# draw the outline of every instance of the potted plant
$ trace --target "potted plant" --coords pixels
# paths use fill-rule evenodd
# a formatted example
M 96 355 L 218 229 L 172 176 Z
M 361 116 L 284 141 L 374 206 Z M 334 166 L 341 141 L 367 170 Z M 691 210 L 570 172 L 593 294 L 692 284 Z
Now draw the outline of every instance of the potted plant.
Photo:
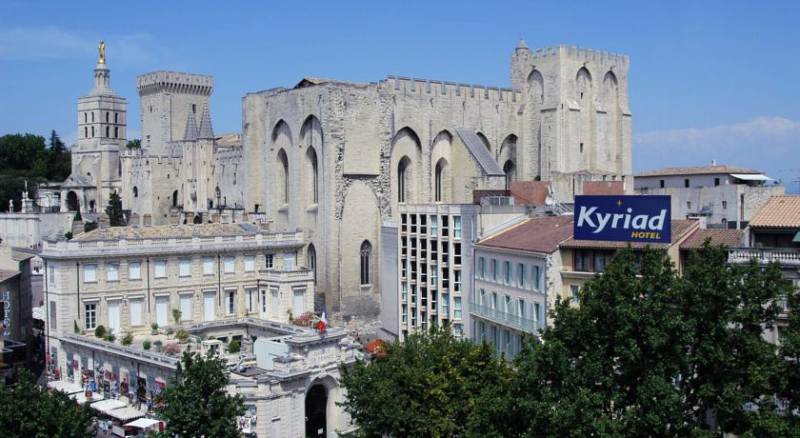
M 174 322 L 176 326 L 180 324 L 182 313 L 180 309 L 172 309 L 172 314 Z
M 148 339 L 147 339 L 143 341 L 142 348 L 147 351 L 149 351 L 151 348 L 151 341 Z
M 159 326 L 157 322 L 156 324 L 155 322 L 151 324 L 151 332 L 153 335 L 157 335 L 158 333 Z
M 108 333 L 103 325 L 99 325 L 95 328 L 94 333 L 95 337 L 99 339 L 104 339 Z

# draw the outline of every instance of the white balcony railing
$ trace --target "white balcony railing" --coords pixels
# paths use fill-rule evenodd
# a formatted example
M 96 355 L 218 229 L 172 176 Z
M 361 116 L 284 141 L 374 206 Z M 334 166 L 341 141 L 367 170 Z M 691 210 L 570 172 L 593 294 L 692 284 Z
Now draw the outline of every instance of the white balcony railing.
M 800 250 L 791 248 L 731 248 L 729 251 L 729 257 L 728 259 L 730 263 L 746 263 L 753 259 L 760 263 L 765 264 L 773 262 L 777 262 L 781 265 L 790 266 L 800 266 Z
M 526 318 L 486 306 L 484 306 L 474 302 L 470 302 L 470 306 L 469 311 L 473 314 L 500 324 L 510 326 L 521 331 L 529 333 L 534 333 L 540 328 L 542 328 L 540 323 L 536 320 Z

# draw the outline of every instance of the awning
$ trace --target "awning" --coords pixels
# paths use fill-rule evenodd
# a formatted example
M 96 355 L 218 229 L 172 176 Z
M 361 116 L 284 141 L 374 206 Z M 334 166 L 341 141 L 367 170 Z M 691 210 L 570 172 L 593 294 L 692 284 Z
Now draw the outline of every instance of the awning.
M 107 415 L 121 421 L 127 421 L 131 420 L 145 416 L 145 414 L 138 410 L 128 406 L 117 409 L 111 410 L 105 413 Z
M 76 383 L 64 380 L 56 380 L 48 382 L 48 387 L 55 390 L 63 392 L 67 394 L 71 394 L 80 392 L 84 391 L 83 387 Z
M 106 399 L 90 404 L 91 408 L 101 413 L 106 414 L 112 410 L 121 408 L 126 406 L 126 403 L 118 400 L 112 399 Z
M 136 420 L 125 424 L 126 427 L 133 427 L 141 429 L 147 429 L 156 425 L 160 423 L 160 421 L 154 419 L 148 418 L 140 418 Z
M 74 399 L 77 403 L 82 405 L 87 402 L 91 403 L 105 399 L 100 393 L 92 392 L 90 397 L 88 399 L 85 395 L 85 391 L 81 391 L 81 392 L 70 394 L 69 397 Z
M 762 174 L 731 174 L 732 177 L 742 180 L 749 181 L 770 181 L 775 180 Z

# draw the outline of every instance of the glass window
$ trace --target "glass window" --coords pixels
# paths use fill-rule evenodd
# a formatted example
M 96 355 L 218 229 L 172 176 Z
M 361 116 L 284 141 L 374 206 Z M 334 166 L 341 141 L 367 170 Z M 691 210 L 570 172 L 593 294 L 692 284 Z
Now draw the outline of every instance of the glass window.
M 522 318 L 526 318 L 526 303 L 524 299 L 520 298 L 519 298 L 517 302 L 517 311 L 518 315 Z
M 255 269 L 255 256 L 249 255 L 244 257 L 244 271 L 247 272 L 253 272 Z
M 128 266 L 129 268 L 129 280 L 140 280 L 141 278 L 141 262 L 130 262 Z
M 461 271 L 457 270 L 453 271 L 453 291 L 456 292 L 460 292 L 461 290 Z
M 274 266 L 274 259 L 273 254 L 266 254 L 265 257 L 265 267 L 268 269 L 272 269 Z
M 154 270 L 154 278 L 166 278 L 167 276 L 167 261 L 165 260 L 157 260 L 155 261 Z
M 112 282 L 119 281 L 119 265 L 115 263 L 106 264 L 106 273 L 107 281 Z
M 512 299 L 510 295 L 505 295 L 504 300 L 504 307 L 503 311 L 507 313 L 512 314 L 514 313 L 514 311 L 512 303 Z
M 524 289 L 526 281 L 525 279 L 526 277 L 525 266 L 523 263 L 519 263 L 518 266 L 518 286 Z
M 493 281 L 497 281 L 498 275 L 498 269 L 497 260 L 493 258 L 491 261 L 491 265 L 492 277 Z
M 84 314 L 85 328 L 88 330 L 92 330 L 96 328 L 97 324 L 97 303 L 85 303 Z
M 189 259 L 181 259 L 179 262 L 179 276 L 182 277 L 187 277 L 191 276 L 191 260 Z
M 540 268 L 538 265 L 534 265 L 533 267 L 532 265 L 532 281 L 534 290 L 540 290 L 541 282 L 541 275 Z
M 460 239 L 462 230 L 461 227 L 461 217 L 459 216 L 453 216 L 453 238 L 458 239 Z
M 235 258 L 232 256 L 226 256 L 223 260 L 223 265 L 224 273 L 234 273 L 235 271 Z
M 213 257 L 204 257 L 203 260 L 203 275 L 213 275 L 214 273 L 214 261 Z
M 453 300 L 453 310 L 454 308 L 453 315 L 454 319 L 461 319 L 462 317 L 462 308 L 461 297 L 454 297 Z
M 84 273 L 84 283 L 92 283 L 96 282 L 96 272 L 97 264 L 85 264 L 83 269 Z
M 360 285 L 366 285 L 370 284 L 370 268 L 371 244 L 366 240 L 362 242 L 360 252 Z
M 143 299 L 132 299 L 129 301 L 130 323 L 131 326 L 139 326 L 143 325 L 142 319 Z
M 511 269 L 511 265 L 509 261 L 504 261 L 503 266 L 504 264 L 505 283 L 510 285 L 511 283 L 511 274 L 512 276 Z
M 478 261 L 478 277 L 482 279 L 485 278 L 485 257 L 481 256 Z
M 193 304 L 193 295 L 190 291 L 189 293 L 181 293 L 179 297 L 179 303 L 181 315 L 180 317 L 181 321 L 187 321 L 192 319 L 193 317 L 192 302 Z
M 430 235 L 435 237 L 436 235 L 437 237 L 438 227 L 437 229 L 438 221 L 438 217 L 435 215 L 431 215 L 429 216 L 430 222 Z
M 490 308 L 493 309 L 497 309 L 497 300 L 498 296 L 496 292 L 492 292 L 491 297 Z
M 271 291 L 271 299 L 272 311 L 273 315 L 277 316 L 280 306 L 279 290 L 276 288 L 272 288 Z
M 235 291 L 228 291 L 226 295 L 226 301 L 227 307 L 226 305 L 227 314 L 232 316 L 235 312 Z
M 296 255 L 294 252 L 287 252 L 283 254 L 283 270 L 286 271 L 291 271 L 295 269 L 295 265 Z
M 573 301 L 577 301 L 578 299 L 579 286 L 577 285 L 571 285 L 570 287 L 570 291 L 571 297 Z

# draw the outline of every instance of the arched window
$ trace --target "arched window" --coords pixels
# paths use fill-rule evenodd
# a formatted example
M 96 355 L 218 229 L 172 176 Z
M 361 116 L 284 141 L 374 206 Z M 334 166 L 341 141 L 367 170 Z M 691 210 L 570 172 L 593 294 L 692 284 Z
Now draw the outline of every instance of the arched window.
M 318 166 L 316 153 L 313 147 L 309 147 L 306 154 L 309 165 L 309 169 L 311 174 L 309 180 L 311 187 L 312 197 L 312 201 L 314 204 L 318 203 Z
M 510 189 L 511 182 L 515 180 L 515 166 L 512 160 L 507 160 L 503 167 L 503 170 L 505 174 L 505 186 L 506 190 Z
M 91 121 L 94 122 L 95 122 L 95 114 L 93 111 L 91 114 Z
M 106 138 L 109 138 L 110 136 L 110 127 L 108 126 L 106 126 Z
M 483 133 L 479 132 L 476 133 L 488 151 L 489 150 L 491 153 L 491 145 L 488 139 Z
M 398 165 L 398 202 L 402 203 L 406 202 L 407 189 L 408 177 L 408 169 L 410 162 L 409 157 L 403 157 Z
M 178 192 L 179 191 L 175 190 L 172 195 L 172 205 L 173 207 L 177 207 L 178 205 Z
M 84 123 L 88 123 L 88 113 L 84 113 Z
M 91 137 L 93 138 L 95 135 L 95 129 L 93 125 L 91 128 Z
M 282 172 L 281 177 L 281 181 L 283 197 L 283 203 L 286 204 L 289 202 L 289 170 L 288 159 L 285 151 L 282 148 L 278 153 L 278 159 L 280 162 Z
M 317 281 L 316 266 L 316 253 L 315 248 L 313 244 L 309 244 L 307 252 L 307 266 L 312 272 L 315 285 Z
M 84 138 L 88 138 L 88 127 L 84 127 Z
M 106 123 L 109 123 L 110 121 L 110 117 L 109 112 L 106 112 L 105 117 L 106 115 L 105 119 L 106 117 Z
M 435 196 L 435 202 L 442 202 L 445 198 L 445 181 L 446 175 L 444 175 L 446 171 L 447 164 L 446 160 L 443 158 L 436 163 L 435 170 L 435 186 L 434 190 Z
M 119 132 L 119 128 L 117 127 L 115 127 L 114 136 L 114 138 L 118 138 Z
M 365 285 L 370 284 L 370 268 L 371 246 L 370 242 L 366 240 L 362 242 L 360 249 L 360 284 Z
M 134 198 L 138 198 L 138 187 L 134 186 L 133 189 L 133 196 Z
M 118 118 L 118 113 L 115 113 L 114 122 L 115 123 L 119 123 Z

